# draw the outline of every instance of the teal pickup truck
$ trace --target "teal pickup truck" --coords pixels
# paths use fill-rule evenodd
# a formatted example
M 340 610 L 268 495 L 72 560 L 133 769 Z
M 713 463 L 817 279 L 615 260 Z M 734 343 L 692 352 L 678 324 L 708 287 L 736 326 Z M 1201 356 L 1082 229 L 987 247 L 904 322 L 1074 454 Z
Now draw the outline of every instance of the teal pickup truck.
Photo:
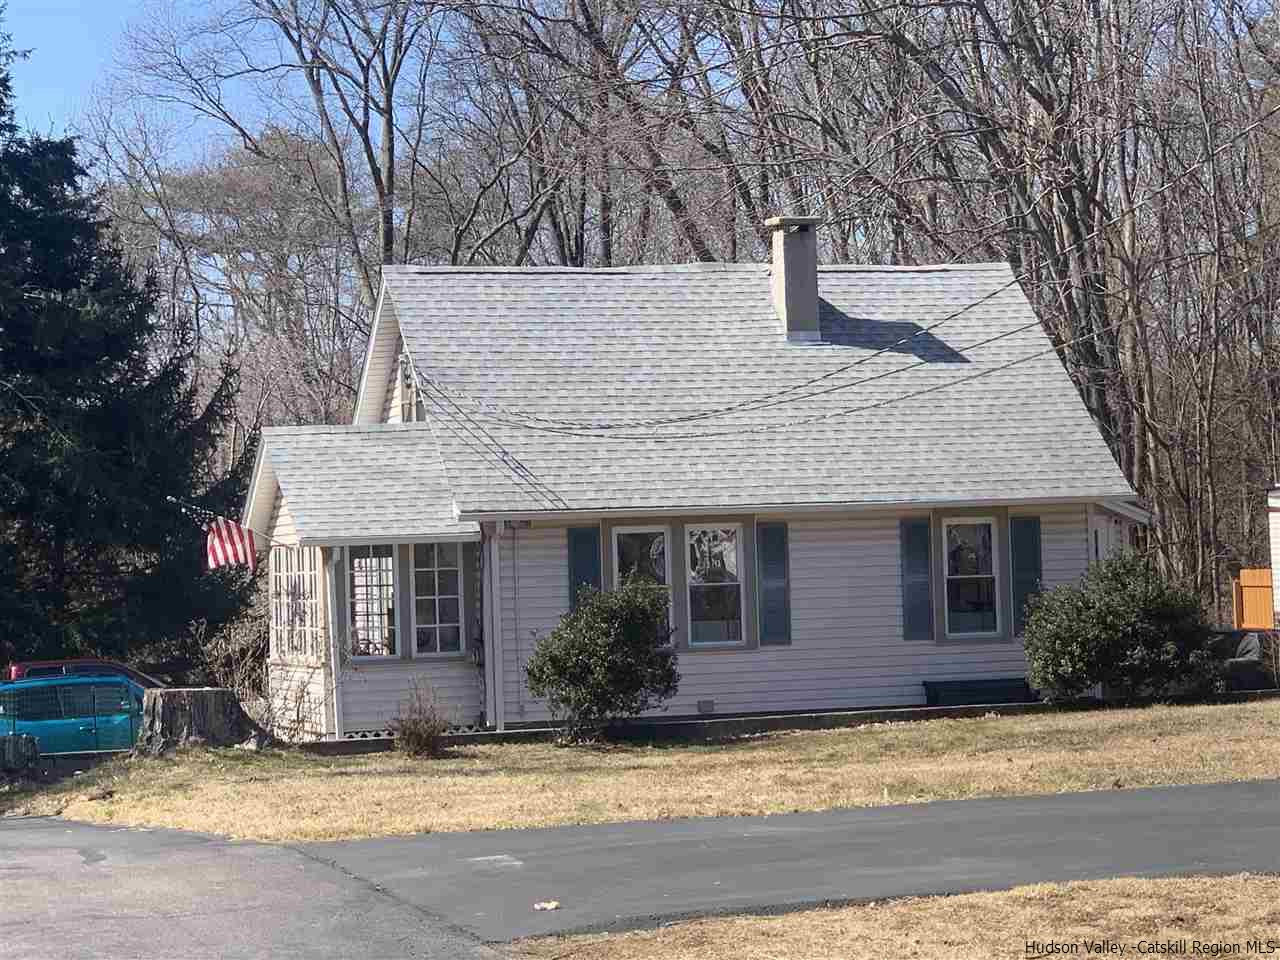
M 142 712 L 143 688 L 124 677 L 96 676 L 63 676 L 0 683 L 0 734 L 30 734 L 38 740 L 41 755 L 119 751 L 131 749 L 137 736 Z

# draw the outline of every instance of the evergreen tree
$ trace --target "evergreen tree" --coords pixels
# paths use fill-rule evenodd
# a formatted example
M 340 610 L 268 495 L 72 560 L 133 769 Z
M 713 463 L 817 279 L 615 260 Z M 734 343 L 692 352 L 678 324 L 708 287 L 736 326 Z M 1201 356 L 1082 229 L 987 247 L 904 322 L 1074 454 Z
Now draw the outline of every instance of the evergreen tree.
M 166 498 L 195 502 L 221 513 L 236 510 L 250 462 L 245 455 L 227 477 L 212 476 L 213 451 L 231 414 L 236 371 L 225 365 L 208 401 L 201 403 L 189 376 L 193 357 L 183 349 L 157 351 L 154 282 L 138 279 L 113 239 L 85 182 L 74 141 L 23 134 L 15 122 L 9 69 L 15 57 L 8 37 L 0 34 L 0 660 L 92 654 L 141 660 L 189 661 L 192 621 L 202 619 L 215 628 L 243 609 L 251 583 L 243 571 L 209 574 L 203 568 L 203 536 L 197 524 Z

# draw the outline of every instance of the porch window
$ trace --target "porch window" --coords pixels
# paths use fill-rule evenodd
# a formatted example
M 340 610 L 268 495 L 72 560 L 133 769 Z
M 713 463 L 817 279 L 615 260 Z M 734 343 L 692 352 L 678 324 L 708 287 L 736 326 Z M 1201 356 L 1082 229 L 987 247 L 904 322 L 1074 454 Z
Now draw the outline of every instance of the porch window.
M 395 657 L 398 651 L 395 605 L 395 573 L 394 546 L 384 545 L 353 546 L 348 548 L 348 575 L 351 652 L 354 657 Z
M 457 543 L 419 543 L 413 545 L 413 631 L 415 656 L 462 653 L 463 647 L 462 610 L 463 604 L 463 574 L 461 562 L 461 545 Z
M 992 518 L 965 518 L 943 521 L 946 630 L 948 636 L 996 636 L 999 632 L 996 524 Z
M 270 556 L 270 604 L 271 608 L 270 645 L 272 655 L 279 658 L 323 657 L 324 611 L 318 583 L 320 562 L 318 548 L 273 546 Z
M 743 596 L 741 578 L 741 525 L 686 526 L 688 556 L 689 642 L 691 646 L 719 644 L 737 644 L 743 642 Z

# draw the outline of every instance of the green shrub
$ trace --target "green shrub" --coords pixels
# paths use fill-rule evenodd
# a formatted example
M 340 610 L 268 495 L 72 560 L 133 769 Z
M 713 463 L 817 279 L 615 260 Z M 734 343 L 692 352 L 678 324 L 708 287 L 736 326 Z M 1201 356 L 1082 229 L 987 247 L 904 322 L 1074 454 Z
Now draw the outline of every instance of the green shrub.
M 1211 650 L 1209 629 L 1197 595 L 1162 578 L 1148 561 L 1124 552 L 1092 567 L 1078 584 L 1060 586 L 1035 597 L 1029 605 L 1024 640 L 1029 669 L 1028 680 L 1051 700 L 1076 697 L 1095 684 L 1102 683 L 1109 694 L 1126 699 L 1208 689 L 1215 683 L 1219 668 Z
M 398 714 L 390 723 L 390 728 L 394 735 L 396 749 L 413 757 L 437 757 L 443 755 L 443 741 L 451 724 L 436 702 L 434 691 L 430 685 L 420 681 L 414 681 L 407 701 L 402 703 Z
M 587 590 L 580 594 L 577 607 L 565 616 L 550 634 L 539 639 L 526 668 L 528 687 L 535 696 L 545 697 L 554 716 L 564 727 L 564 738 L 575 743 L 597 739 L 611 721 L 635 716 L 675 695 L 679 680 L 676 651 L 668 645 L 671 634 L 667 591 L 647 582 L 630 578 L 620 589 L 605 593 Z

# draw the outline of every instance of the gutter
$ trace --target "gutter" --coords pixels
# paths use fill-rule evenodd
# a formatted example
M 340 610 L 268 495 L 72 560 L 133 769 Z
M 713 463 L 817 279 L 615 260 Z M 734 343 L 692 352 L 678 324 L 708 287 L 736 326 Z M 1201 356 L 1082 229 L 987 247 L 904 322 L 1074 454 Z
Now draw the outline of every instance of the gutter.
M 588 508 L 571 510 L 491 511 L 474 511 L 456 510 L 455 515 L 460 521 L 543 520 L 572 520 L 580 518 L 662 516 L 677 514 L 702 516 L 754 514 L 813 514 L 922 511 L 942 509 L 1079 504 L 1100 504 L 1128 515 L 1136 511 L 1150 517 L 1136 508 L 1127 506 L 1123 511 L 1112 506 L 1117 497 L 1133 498 L 1133 491 L 1107 495 L 919 501 L 870 501 L 831 503 L 742 504 L 730 506 L 668 505 L 660 507 L 628 508 Z

